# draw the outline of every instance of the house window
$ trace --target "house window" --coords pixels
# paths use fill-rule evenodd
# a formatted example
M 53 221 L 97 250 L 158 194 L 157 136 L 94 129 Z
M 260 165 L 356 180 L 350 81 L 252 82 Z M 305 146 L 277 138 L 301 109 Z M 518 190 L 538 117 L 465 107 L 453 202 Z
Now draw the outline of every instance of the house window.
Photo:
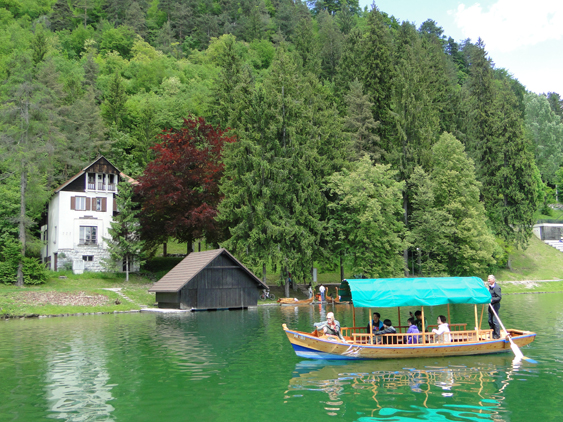
M 82 259 L 85 261 L 89 262 L 93 261 L 94 256 L 92 255 L 84 255 L 83 254 Z
M 95 198 L 95 210 L 98 211 L 102 211 L 102 208 L 103 198 Z
M 97 227 L 95 226 L 80 226 L 80 233 L 79 244 L 84 245 L 93 245 L 97 244 Z
M 86 210 L 86 197 L 76 197 L 75 202 L 75 209 L 78 210 Z

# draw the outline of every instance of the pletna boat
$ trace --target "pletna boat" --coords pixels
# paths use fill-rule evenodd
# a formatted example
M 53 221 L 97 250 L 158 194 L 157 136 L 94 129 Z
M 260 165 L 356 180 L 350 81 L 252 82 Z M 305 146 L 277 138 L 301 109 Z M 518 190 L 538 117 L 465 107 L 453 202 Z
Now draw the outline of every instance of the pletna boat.
M 314 300 L 314 297 L 310 297 L 312 298 L 301 300 L 296 299 L 298 298 L 280 298 L 276 301 L 281 305 L 303 305 L 312 304 Z
M 481 329 L 483 315 L 492 298 L 483 280 L 477 277 L 431 277 L 426 278 L 376 279 L 358 279 L 348 280 L 353 307 L 380 308 L 397 307 L 399 317 L 401 307 L 410 306 L 420 307 L 424 321 L 424 306 L 448 305 L 448 323 L 449 321 L 449 304 L 473 304 L 475 317 L 474 329 L 467 329 L 467 323 L 450 323 L 450 342 L 442 342 L 433 332 L 427 332 L 425 326 L 420 334 L 406 334 L 407 326 L 399 323 L 396 334 L 374 335 L 367 332 L 367 327 L 357 327 L 355 323 L 355 311 L 353 321 L 354 327 L 340 327 L 343 339 L 333 336 L 327 336 L 316 330 L 311 333 L 289 329 L 286 324 L 282 325 L 285 332 L 297 355 L 301 357 L 315 359 L 386 359 L 428 357 L 442 357 L 499 353 L 511 351 L 510 338 L 519 348 L 528 345 L 535 339 L 536 333 L 517 329 L 509 329 L 501 331 L 501 339 L 493 339 L 492 329 Z M 479 319 L 478 305 L 483 305 L 481 310 Z

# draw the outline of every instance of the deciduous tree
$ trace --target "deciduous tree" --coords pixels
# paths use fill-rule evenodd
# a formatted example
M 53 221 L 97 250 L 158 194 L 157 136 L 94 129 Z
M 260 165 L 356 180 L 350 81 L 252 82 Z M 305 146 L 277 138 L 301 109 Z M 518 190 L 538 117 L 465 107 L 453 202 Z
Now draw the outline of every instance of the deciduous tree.
M 184 120 L 183 126 L 178 129 L 171 129 L 160 135 L 161 143 L 153 147 L 157 159 L 149 163 L 136 191 L 142 197 L 142 209 L 140 215 L 143 239 L 156 243 L 165 241 L 170 237 L 186 243 L 190 252 L 193 241 L 204 236 L 210 241 L 216 241 L 220 235 L 220 228 L 216 222 L 217 206 L 221 199 L 218 184 L 223 172 L 222 153 L 224 144 L 235 142 L 234 138 L 228 136 L 221 130 L 206 123 L 204 119 L 191 117 Z

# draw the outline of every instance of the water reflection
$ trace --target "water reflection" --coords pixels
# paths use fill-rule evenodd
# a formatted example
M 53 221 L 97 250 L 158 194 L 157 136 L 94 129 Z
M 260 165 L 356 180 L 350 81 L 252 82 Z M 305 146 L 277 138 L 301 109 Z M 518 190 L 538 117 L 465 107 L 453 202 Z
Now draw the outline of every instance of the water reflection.
M 77 335 L 58 351 L 54 352 L 48 360 L 48 368 L 46 374 L 47 399 L 51 413 L 48 417 L 70 421 L 114 421 L 111 417 L 114 407 L 108 403 L 113 399 L 111 392 L 113 385 L 109 384 L 109 374 L 106 367 L 107 355 L 104 349 L 104 343 L 93 338 L 86 338 Z
M 385 420 L 400 421 L 423 420 L 481 420 L 486 419 L 503 420 L 506 412 L 504 401 L 504 391 L 517 376 L 530 376 L 536 369 L 514 366 L 510 355 L 503 356 L 469 357 L 465 359 L 466 365 L 446 364 L 442 366 L 432 364 L 433 360 L 417 361 L 418 367 L 406 367 L 411 361 L 376 361 L 350 362 L 328 361 L 302 361 L 297 363 L 285 395 L 285 403 L 300 400 L 311 400 L 311 396 L 320 397 L 322 411 L 331 416 L 341 416 L 352 411 L 358 415 L 358 421 L 374 421 Z

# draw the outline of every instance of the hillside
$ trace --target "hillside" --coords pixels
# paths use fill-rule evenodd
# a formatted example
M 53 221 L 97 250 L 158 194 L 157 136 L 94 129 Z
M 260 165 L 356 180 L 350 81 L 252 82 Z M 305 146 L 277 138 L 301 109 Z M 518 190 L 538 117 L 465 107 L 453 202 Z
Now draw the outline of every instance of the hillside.
M 555 249 L 545 244 L 534 236 L 532 236 L 528 247 L 525 251 L 517 250 L 512 257 L 512 270 L 505 270 L 499 271 L 496 275 L 499 280 L 504 281 L 544 280 L 558 280 L 563 278 L 563 254 Z

